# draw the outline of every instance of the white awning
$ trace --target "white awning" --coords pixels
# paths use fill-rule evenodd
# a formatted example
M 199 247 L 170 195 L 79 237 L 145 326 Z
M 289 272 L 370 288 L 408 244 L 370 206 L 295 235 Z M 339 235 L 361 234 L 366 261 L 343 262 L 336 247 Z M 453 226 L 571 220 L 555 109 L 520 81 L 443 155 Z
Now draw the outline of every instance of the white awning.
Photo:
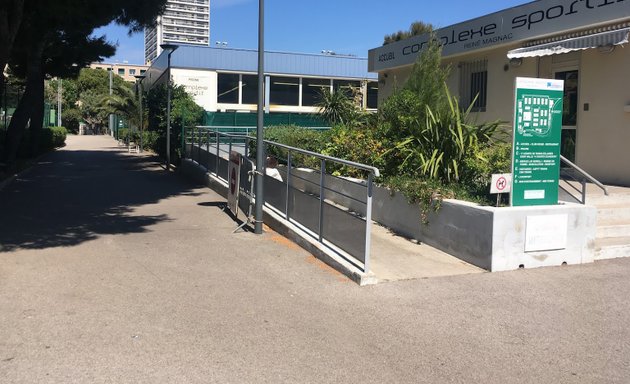
M 630 32 L 630 28 L 626 28 L 617 30 L 597 33 L 579 37 L 566 39 L 548 43 L 540 44 L 512 50 L 508 52 L 507 57 L 511 59 L 513 58 L 534 57 L 568 53 L 573 51 L 584 50 L 604 46 L 613 46 L 628 43 Z

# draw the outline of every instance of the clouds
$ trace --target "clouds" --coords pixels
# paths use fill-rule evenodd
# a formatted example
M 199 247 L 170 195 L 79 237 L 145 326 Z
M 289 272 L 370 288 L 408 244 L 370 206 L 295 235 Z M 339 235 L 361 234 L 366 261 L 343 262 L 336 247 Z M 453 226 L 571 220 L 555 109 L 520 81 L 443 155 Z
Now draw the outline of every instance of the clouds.
M 247 3 L 254 2 L 254 0 L 211 0 L 211 8 L 226 8 L 243 4 Z

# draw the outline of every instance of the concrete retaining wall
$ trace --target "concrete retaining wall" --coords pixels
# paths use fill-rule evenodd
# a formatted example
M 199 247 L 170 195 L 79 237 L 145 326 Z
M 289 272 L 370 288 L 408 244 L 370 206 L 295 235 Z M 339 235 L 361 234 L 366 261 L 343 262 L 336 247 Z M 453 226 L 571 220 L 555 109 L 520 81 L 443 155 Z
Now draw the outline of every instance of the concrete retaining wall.
M 526 268 L 567 264 L 577 264 L 593 262 L 595 253 L 594 244 L 596 232 L 596 208 L 575 204 L 568 204 L 553 206 L 525 207 L 484 207 L 471 203 L 455 200 L 444 200 L 439 212 L 431 212 L 428 217 L 429 224 L 422 224 L 420 209 L 418 205 L 408 203 L 405 195 L 375 186 L 373 198 L 373 220 L 399 234 L 425 243 L 479 267 L 492 271 L 500 271 L 517 269 L 522 266 Z M 527 225 L 528 217 L 540 218 L 545 216 L 551 217 L 566 216 L 567 225 L 565 246 L 561 249 L 526 252 Z M 329 176 L 325 182 L 327 187 L 338 192 L 327 197 L 357 213 L 365 215 L 365 205 L 343 195 L 354 196 L 361 201 L 365 199 L 365 187 L 343 179 Z M 302 182 L 298 187 L 315 194 L 319 178 L 319 174 L 297 170 L 292 173 L 313 183 Z
M 575 204 L 533 207 L 485 207 L 457 200 L 444 200 L 439 212 L 431 212 L 428 217 L 429 224 L 422 224 L 419 205 L 407 203 L 407 198 L 401 193 L 396 193 L 384 188 L 375 187 L 373 197 L 373 220 L 401 235 L 425 243 L 472 264 L 490 271 L 501 271 L 535 267 L 588 263 L 594 261 L 597 208 Z M 566 241 L 560 249 L 526 252 L 528 218 L 557 217 L 566 217 Z M 325 180 L 326 187 L 336 193 L 327 192 L 326 198 L 355 212 L 365 216 L 366 188 L 363 184 L 328 175 Z M 296 188 L 315 194 L 319 193 L 319 174 L 305 170 L 293 170 L 293 184 Z M 195 178 L 202 182 L 208 183 L 206 174 L 197 174 Z M 286 171 L 279 166 L 280 175 L 285 179 Z

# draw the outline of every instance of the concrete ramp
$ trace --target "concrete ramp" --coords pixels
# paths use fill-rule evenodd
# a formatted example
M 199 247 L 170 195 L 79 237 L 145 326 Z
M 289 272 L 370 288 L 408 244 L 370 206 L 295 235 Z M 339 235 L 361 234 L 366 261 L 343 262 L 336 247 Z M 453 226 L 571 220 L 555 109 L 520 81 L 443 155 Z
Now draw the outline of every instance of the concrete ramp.
M 379 282 L 460 275 L 486 272 L 486 271 L 432 247 L 394 234 L 386 228 L 375 224 L 372 228 L 372 271 Z

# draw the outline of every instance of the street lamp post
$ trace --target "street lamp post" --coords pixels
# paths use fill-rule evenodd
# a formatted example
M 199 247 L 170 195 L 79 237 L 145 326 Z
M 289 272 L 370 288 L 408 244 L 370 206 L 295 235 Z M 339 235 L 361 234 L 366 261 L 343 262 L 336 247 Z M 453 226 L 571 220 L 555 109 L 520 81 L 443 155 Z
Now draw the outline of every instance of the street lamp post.
M 139 150 L 141 153 L 143 150 L 143 106 L 142 99 L 143 97 L 142 80 L 147 76 L 143 75 L 136 75 L 135 77 L 139 86 L 138 90 L 139 100 L 139 111 L 140 115 L 139 117 L 140 127 Z
M 264 0 L 259 0 L 259 19 L 258 42 L 258 104 L 257 108 L 256 159 L 256 165 L 257 169 L 256 176 L 255 222 L 255 234 L 262 234 L 263 230 L 263 214 L 264 192 L 263 184 L 265 171 L 264 137 L 263 133 L 264 127 L 264 97 L 265 93 L 264 84 Z
M 108 68 L 109 74 L 109 95 L 111 96 L 113 93 L 113 66 L 110 65 L 110 68 Z M 114 137 L 114 115 L 110 113 L 109 118 L 109 125 L 110 135 Z
M 60 78 L 59 77 L 58 82 L 57 109 L 57 126 L 60 127 L 62 126 L 62 120 L 61 116 L 62 110 L 62 79 Z
M 161 44 L 160 46 L 163 50 L 168 52 L 167 61 L 167 71 L 168 75 L 167 80 L 167 120 L 166 149 L 166 170 L 169 171 L 170 169 L 170 155 L 171 123 L 170 119 L 171 109 L 171 56 L 174 51 L 179 47 L 173 44 Z
M 4 121 L 4 123 L 5 135 L 7 131 L 8 132 L 7 122 L 8 118 L 8 114 L 7 107 L 8 103 L 7 102 L 7 93 L 8 81 L 5 76 L 0 76 L 2 77 L 3 85 L 3 91 L 4 111 L 4 117 L 3 115 Z

